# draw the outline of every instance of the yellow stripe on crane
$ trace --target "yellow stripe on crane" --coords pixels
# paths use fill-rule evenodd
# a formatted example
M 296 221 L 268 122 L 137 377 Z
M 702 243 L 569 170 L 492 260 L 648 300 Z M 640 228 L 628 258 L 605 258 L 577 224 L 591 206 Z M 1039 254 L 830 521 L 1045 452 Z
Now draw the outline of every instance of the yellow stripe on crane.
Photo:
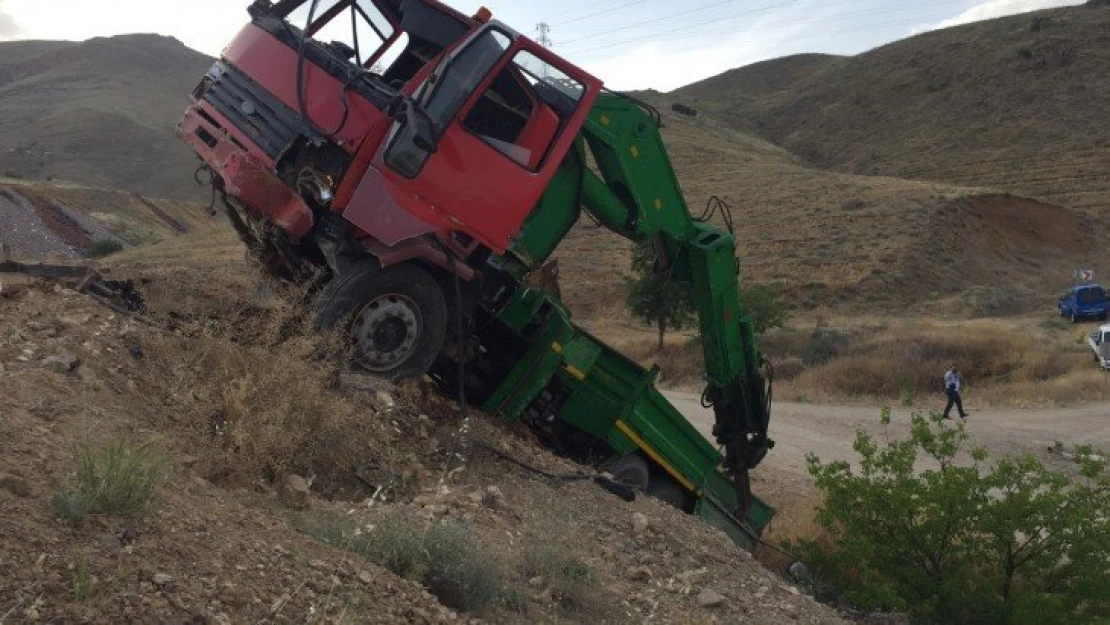
M 659 453 L 631 429 L 629 425 L 618 419 L 615 423 L 616 428 L 626 436 L 681 485 L 689 491 L 697 495 L 699 494 L 694 484 L 679 473 L 672 465 L 665 461 Z

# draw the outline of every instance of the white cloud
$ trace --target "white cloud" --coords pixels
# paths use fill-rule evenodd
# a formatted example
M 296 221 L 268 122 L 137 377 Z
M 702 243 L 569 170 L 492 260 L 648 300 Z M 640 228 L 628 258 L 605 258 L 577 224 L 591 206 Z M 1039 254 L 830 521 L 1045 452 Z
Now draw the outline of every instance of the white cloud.
M 556 52 L 563 54 L 595 75 L 605 78 L 608 86 L 620 90 L 651 88 L 667 91 L 749 64 L 795 53 L 821 46 L 820 40 L 825 39 L 818 22 L 799 19 L 818 5 L 813 0 L 809 0 L 790 9 L 763 16 L 744 26 L 710 28 L 704 33 L 691 29 L 674 38 L 662 37 L 657 41 L 635 34 L 630 37 L 644 40 L 613 45 L 601 40 L 601 48 L 591 54 L 588 48 L 582 53 L 565 52 L 556 47 Z
M 107 2 L 93 2 L 86 0 L 54 0 L 50 2 L 39 0 L 0 0 L 5 10 L 22 29 L 21 37 L 39 39 L 83 40 L 92 37 L 138 32 L 155 33 L 176 37 L 191 47 L 210 54 L 218 54 L 220 50 L 249 19 L 245 9 L 251 0 L 192 0 L 188 2 L 178 2 L 171 0 L 111 0 Z
M 930 28 L 939 29 L 1026 12 L 1057 7 L 1082 4 L 1082 0 L 989 0 L 969 8 L 956 16 L 942 21 Z
M 0 40 L 5 40 L 17 37 L 23 32 L 17 21 L 8 13 L 4 9 L 4 1 L 0 0 Z

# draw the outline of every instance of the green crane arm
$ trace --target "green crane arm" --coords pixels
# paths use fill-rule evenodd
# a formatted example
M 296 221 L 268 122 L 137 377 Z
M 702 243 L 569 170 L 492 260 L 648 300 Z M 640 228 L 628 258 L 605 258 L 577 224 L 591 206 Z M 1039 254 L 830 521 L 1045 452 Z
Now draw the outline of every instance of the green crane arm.
M 659 121 L 635 101 L 615 94 L 602 94 L 580 134 L 595 162 L 598 174 L 588 169 L 581 173 L 581 200 L 583 207 L 603 225 L 632 240 L 653 242 L 660 267 L 678 279 L 692 284 L 700 328 L 708 384 L 702 402 L 713 406 L 716 420 L 713 434 L 725 450 L 725 468 L 731 473 L 743 506 L 750 502 L 748 471 L 756 466 L 774 444 L 768 437 L 770 393 L 770 377 L 757 348 L 753 323 L 741 302 L 739 288 L 739 262 L 735 255 L 735 240 L 731 233 L 692 216 L 682 194 L 662 138 Z

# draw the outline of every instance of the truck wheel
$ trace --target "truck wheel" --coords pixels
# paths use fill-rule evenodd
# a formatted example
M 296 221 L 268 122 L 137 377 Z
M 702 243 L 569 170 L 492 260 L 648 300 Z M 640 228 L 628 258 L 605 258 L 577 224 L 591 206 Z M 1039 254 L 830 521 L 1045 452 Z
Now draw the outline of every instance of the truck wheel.
M 603 464 L 601 468 L 604 472 L 611 474 L 616 482 L 640 491 L 645 491 L 649 488 L 650 474 L 646 461 L 637 454 L 627 454 Z
M 694 501 L 693 496 L 668 475 L 652 475 L 647 490 L 649 495 L 685 512 L 692 512 Z
M 396 380 L 423 375 L 432 365 L 444 344 L 447 322 L 447 305 L 441 287 L 427 271 L 413 264 L 404 264 L 383 269 L 374 261 L 364 261 L 327 284 L 318 301 L 315 327 L 319 333 L 341 327 L 345 333 L 344 338 L 353 350 L 353 366 L 384 378 Z

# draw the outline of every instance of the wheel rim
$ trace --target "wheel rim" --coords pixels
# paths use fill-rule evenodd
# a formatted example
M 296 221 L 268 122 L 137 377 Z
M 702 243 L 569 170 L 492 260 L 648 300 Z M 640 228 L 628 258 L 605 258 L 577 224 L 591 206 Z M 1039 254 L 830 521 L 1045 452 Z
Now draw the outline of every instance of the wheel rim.
M 419 309 L 412 299 L 402 294 L 385 294 L 368 301 L 356 314 L 352 321 L 351 336 L 356 352 L 356 358 L 360 365 L 371 371 L 380 372 L 395 368 L 408 359 L 416 351 L 422 329 Z

